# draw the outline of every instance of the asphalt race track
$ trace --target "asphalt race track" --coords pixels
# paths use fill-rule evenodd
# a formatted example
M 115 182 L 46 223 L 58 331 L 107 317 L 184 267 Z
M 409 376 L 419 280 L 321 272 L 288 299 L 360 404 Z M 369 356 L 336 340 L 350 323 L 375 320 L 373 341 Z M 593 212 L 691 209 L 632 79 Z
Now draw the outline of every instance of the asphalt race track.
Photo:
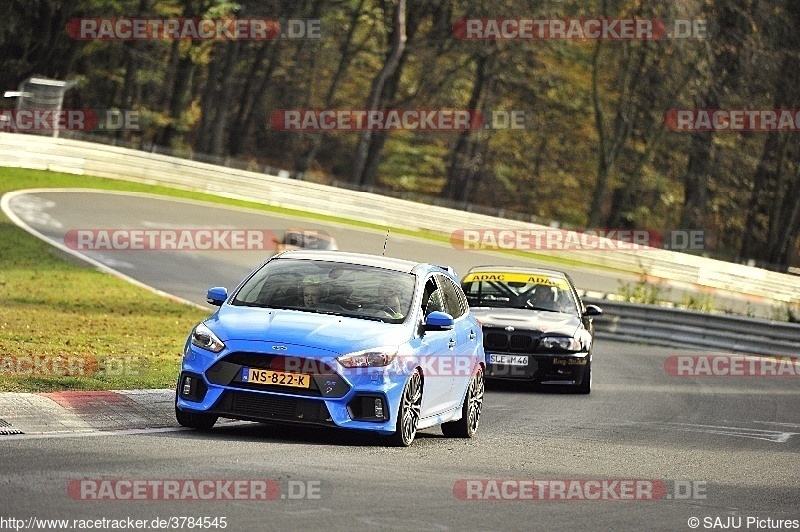
M 714 528 L 767 529 L 781 520 L 794 520 L 771 529 L 800 527 L 800 409 L 797 377 L 680 377 L 667 375 L 663 363 L 675 350 L 599 340 L 595 346 L 593 391 L 590 396 L 544 393 L 515 385 L 490 383 L 478 436 L 469 441 L 443 438 L 438 428 L 423 431 L 410 449 L 389 448 L 380 439 L 336 431 L 237 423 L 205 433 L 183 430 L 31 438 L 0 435 L 0 515 L 60 519 L 226 517 L 228 530 L 685 530 Z M 16 197 L 10 206 L 25 223 L 57 241 L 70 229 L 169 228 L 219 227 L 281 230 L 308 223 L 240 210 L 112 194 L 46 192 Z M 105 251 L 86 254 L 137 280 L 198 303 L 204 302 L 205 289 L 215 284 L 231 288 L 269 253 L 249 251 Z M 233 500 L 224 492 L 210 500 L 89 500 L 95 492 L 75 488 L 122 480 L 158 484 L 170 480 L 240 480 L 271 485 L 269 500 Z M 455 250 L 448 246 L 389 236 L 387 255 L 452 264 L 460 274 L 472 265 L 520 261 Z M 386 234 L 314 223 L 310 226 L 327 229 L 345 250 L 381 253 Z M 617 288 L 617 275 L 568 268 L 579 288 L 603 291 Z M 622 486 L 644 487 L 633 493 Z
M 279 239 L 287 227 L 323 229 L 335 237 L 341 250 L 381 254 L 386 243 L 386 255 L 416 260 L 452 265 L 460 275 L 473 266 L 487 264 L 531 264 L 523 261 L 485 253 L 467 252 L 455 249 L 447 243 L 439 243 L 391 234 L 386 242 L 386 233 L 326 224 L 317 221 L 295 220 L 268 215 L 261 212 L 158 197 L 85 191 L 73 192 L 63 191 L 18 195 L 10 201 L 11 210 L 27 225 L 59 243 L 63 243 L 65 234 L 71 230 L 166 229 L 205 228 L 260 230 L 272 231 Z M 82 251 L 81 253 L 151 286 L 194 302 L 205 304 L 205 290 L 211 286 L 225 286 L 231 291 L 256 265 L 273 254 L 271 248 L 266 251 L 166 251 L 152 250 L 136 252 L 125 250 Z M 619 281 L 633 282 L 637 276 L 571 268 L 570 272 L 579 288 L 613 292 L 619 287 Z

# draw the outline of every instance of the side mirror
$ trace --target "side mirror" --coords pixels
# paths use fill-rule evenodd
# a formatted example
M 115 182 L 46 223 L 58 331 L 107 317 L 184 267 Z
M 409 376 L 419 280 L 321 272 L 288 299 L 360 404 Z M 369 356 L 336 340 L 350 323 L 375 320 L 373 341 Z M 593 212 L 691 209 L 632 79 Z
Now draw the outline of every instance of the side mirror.
M 602 314 L 603 312 L 601 308 L 595 305 L 586 305 L 585 310 L 586 311 L 582 314 L 585 316 L 597 316 Z
M 220 306 L 227 300 L 228 296 L 226 288 L 222 287 L 214 287 L 209 289 L 207 293 L 206 300 L 208 303 L 216 306 Z
M 454 325 L 454 320 L 452 316 L 447 313 L 439 311 L 433 311 L 426 317 L 424 329 L 427 331 L 436 331 L 453 329 Z

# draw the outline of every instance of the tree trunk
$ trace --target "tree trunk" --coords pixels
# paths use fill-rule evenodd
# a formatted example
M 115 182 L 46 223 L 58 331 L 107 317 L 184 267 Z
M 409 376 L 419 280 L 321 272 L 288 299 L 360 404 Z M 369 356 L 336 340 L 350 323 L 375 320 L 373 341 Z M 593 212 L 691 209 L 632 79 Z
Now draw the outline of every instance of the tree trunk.
M 398 0 L 393 15 L 391 38 L 391 46 L 385 62 L 381 70 L 374 79 L 367 103 L 367 110 L 378 110 L 385 83 L 397 68 L 406 44 L 406 0 Z M 365 170 L 370 146 L 372 139 L 372 131 L 366 130 L 360 133 L 354 157 L 352 173 L 352 181 L 360 185 L 365 185 Z
M 270 55 L 267 67 L 255 92 L 251 98 L 247 101 L 247 93 L 245 93 L 242 105 L 235 121 L 236 127 L 232 128 L 228 144 L 228 153 L 233 156 L 237 155 L 243 151 L 243 141 L 248 135 L 253 125 L 256 113 L 259 107 L 259 102 L 263 99 L 270 84 L 272 76 L 280 60 L 283 39 L 275 39 L 270 48 Z
M 446 182 L 440 195 L 447 199 L 464 202 L 468 201 L 468 185 L 475 171 L 473 157 L 475 152 L 474 143 L 475 130 L 467 129 L 459 133 L 457 142 L 451 153 Z M 490 66 L 495 58 L 494 54 L 479 53 L 477 57 L 473 85 L 467 109 L 472 110 L 478 110 L 489 75 L 493 70 Z
M 341 54 L 337 69 L 328 88 L 326 95 L 323 101 L 323 109 L 330 109 L 333 102 L 333 98 L 341 80 L 348 69 L 355 55 L 355 51 L 353 48 L 353 39 L 358 23 L 359 18 L 362 12 L 365 0 L 359 0 L 358 4 L 351 12 L 351 16 L 348 31 L 340 46 Z M 313 165 L 322 140 L 322 133 L 318 132 L 312 135 L 311 146 L 304 155 L 300 158 L 296 164 L 296 170 L 302 173 L 306 172 Z
M 781 134 L 776 131 L 770 131 L 767 135 L 763 150 L 753 178 L 753 187 L 750 198 L 739 257 L 743 261 L 760 256 L 764 256 L 766 251 L 766 225 L 771 207 L 775 199 L 769 189 L 776 178 L 776 174 L 780 171 L 778 159 L 780 158 L 781 146 Z
M 208 153 L 210 148 L 211 131 L 219 96 L 218 84 L 219 72 L 225 55 L 221 51 L 221 46 L 215 46 L 212 51 L 212 58 L 208 65 L 207 70 L 206 82 L 201 100 L 201 115 L 197 138 L 196 136 L 194 147 L 197 152 Z
M 142 44 L 140 40 L 124 43 L 125 57 L 125 76 L 122 89 L 122 94 L 120 102 L 123 109 L 129 109 L 132 105 L 134 101 L 138 85 L 137 78 L 140 63 L 139 58 L 141 52 Z M 140 0 L 137 12 L 137 16 L 142 17 L 148 12 L 148 0 Z
M 210 146 L 210 154 L 219 156 L 222 152 L 222 142 L 223 136 L 228 119 L 231 100 L 225 96 L 231 93 L 231 89 L 236 65 L 238 59 L 241 46 L 241 41 L 235 40 L 228 43 L 225 59 L 225 65 L 220 86 L 220 95 L 223 97 L 217 99 L 217 110 L 215 119 L 211 129 L 212 132 Z
M 719 0 L 720 5 L 717 21 L 719 25 L 719 33 L 715 52 L 712 56 L 710 73 L 705 91 L 696 102 L 697 109 L 718 109 L 720 104 L 720 97 L 731 84 L 737 84 L 740 68 L 740 55 L 745 40 L 750 29 L 750 21 L 747 19 L 739 0 Z M 714 132 L 698 132 L 691 135 L 689 158 L 684 180 L 684 203 L 681 215 L 681 228 L 691 230 L 704 229 L 707 224 L 706 217 Z

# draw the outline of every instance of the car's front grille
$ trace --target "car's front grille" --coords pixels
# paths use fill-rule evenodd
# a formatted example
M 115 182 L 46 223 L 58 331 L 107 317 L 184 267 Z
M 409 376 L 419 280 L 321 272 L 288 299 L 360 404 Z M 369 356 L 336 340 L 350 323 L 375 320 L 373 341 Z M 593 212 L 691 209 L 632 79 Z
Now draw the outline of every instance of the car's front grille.
M 223 358 L 224 361 L 242 366 L 279 371 L 289 371 L 300 372 L 308 374 L 331 374 L 336 372 L 331 365 L 325 362 L 311 358 L 278 355 L 254 352 L 232 352 Z
M 289 357 L 264 353 L 246 352 L 233 352 L 214 363 L 206 372 L 206 378 L 213 384 L 245 389 L 270 391 L 317 397 L 342 397 L 348 393 L 350 386 L 326 362 L 304 357 Z M 242 371 L 244 367 L 270 370 L 279 372 L 300 373 L 310 376 L 310 386 L 306 388 L 244 382 L 242 378 Z
M 239 417 L 248 419 L 270 421 L 289 421 L 305 423 L 332 424 L 330 414 L 324 401 L 292 397 L 285 397 L 261 393 L 256 393 L 229 391 L 224 393 L 214 410 L 221 415 L 229 414 L 233 417 Z
M 497 352 L 525 352 L 530 353 L 535 351 L 538 344 L 538 339 L 541 333 L 533 331 L 528 333 L 514 333 L 486 330 L 484 330 L 484 345 L 485 349 Z
M 500 333 L 486 332 L 484 339 L 485 348 L 500 349 L 505 349 L 508 344 L 508 336 L 504 333 Z
M 263 394 L 248 394 L 236 393 L 232 395 L 231 404 L 232 411 L 247 413 L 251 413 L 261 415 L 266 415 L 277 418 L 288 419 L 295 417 L 297 411 L 298 403 L 298 399 L 271 396 L 267 396 Z
M 511 335 L 510 339 L 509 346 L 512 351 L 525 351 L 530 350 L 531 345 L 533 344 L 533 340 L 530 336 L 518 335 Z

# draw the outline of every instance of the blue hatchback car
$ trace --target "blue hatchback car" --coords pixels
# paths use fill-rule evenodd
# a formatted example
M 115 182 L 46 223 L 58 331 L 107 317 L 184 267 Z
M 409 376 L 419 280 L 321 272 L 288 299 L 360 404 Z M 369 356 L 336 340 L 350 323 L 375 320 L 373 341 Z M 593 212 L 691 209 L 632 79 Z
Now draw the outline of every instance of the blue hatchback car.
M 477 432 L 483 403 L 485 360 L 480 324 L 471 313 L 457 277 L 450 268 L 378 256 L 341 252 L 297 250 L 278 254 L 257 267 L 229 296 L 225 288 L 210 288 L 206 299 L 221 309 L 193 329 L 186 344 L 176 394 L 176 418 L 182 426 L 209 430 L 220 417 L 265 422 L 298 423 L 367 431 L 389 436 L 395 445 L 409 446 L 420 429 L 440 425 L 445 436 L 470 438 Z

